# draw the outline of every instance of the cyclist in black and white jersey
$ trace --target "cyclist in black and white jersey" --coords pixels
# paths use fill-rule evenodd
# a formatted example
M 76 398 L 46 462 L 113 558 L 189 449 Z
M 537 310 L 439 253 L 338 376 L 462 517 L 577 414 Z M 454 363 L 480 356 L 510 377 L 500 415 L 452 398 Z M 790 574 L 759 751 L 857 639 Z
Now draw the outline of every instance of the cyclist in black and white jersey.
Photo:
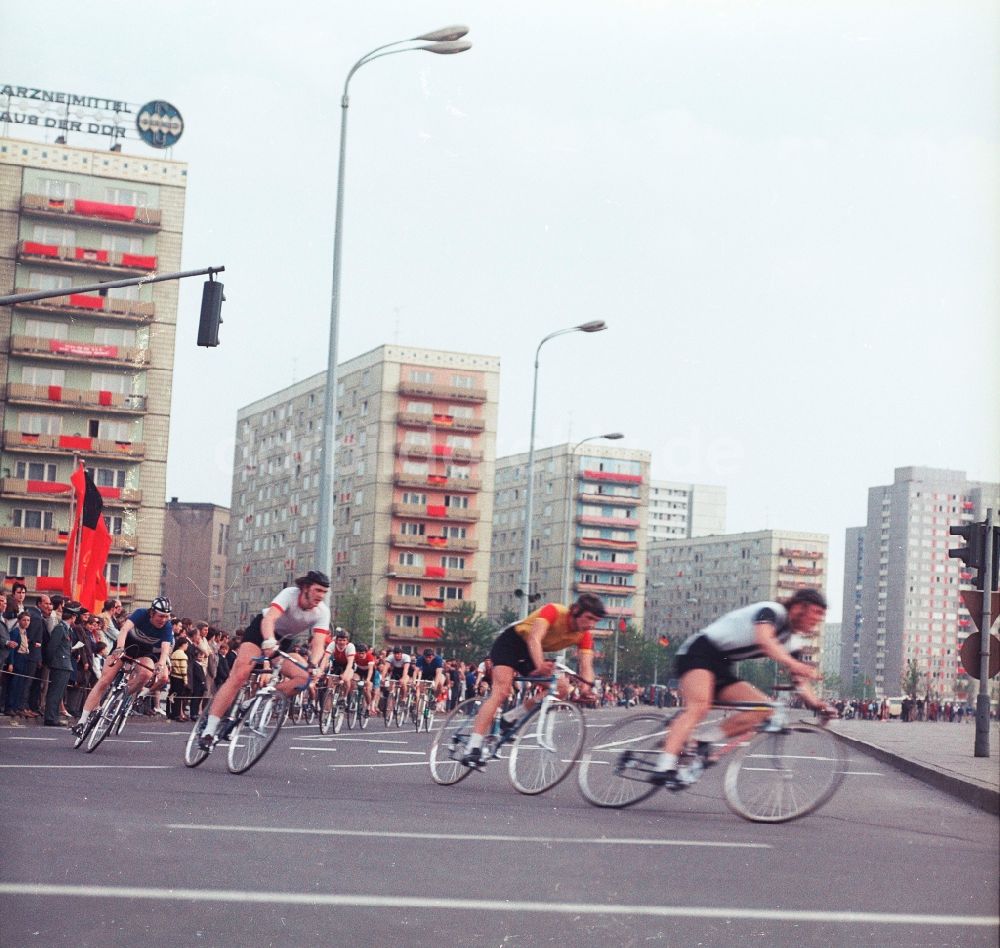
M 119 669 L 122 654 L 137 660 L 129 677 L 128 691 L 134 696 L 147 684 L 162 685 L 167 681 L 171 653 L 174 640 L 172 624 L 170 620 L 171 608 L 169 600 L 161 596 L 153 600 L 149 609 L 137 609 L 129 616 L 118 632 L 114 649 L 104 665 L 99 678 L 85 700 L 80 719 L 73 729 L 74 733 L 81 734 L 90 717 L 99 705 Z
M 694 730 L 707 714 L 714 700 L 741 703 L 768 702 L 767 696 L 735 674 L 733 663 L 747 659 L 770 658 L 789 671 L 800 695 L 810 708 L 829 712 L 827 706 L 813 692 L 807 683 L 820 677 L 817 667 L 799 660 L 803 636 L 814 636 L 826 615 L 826 599 L 819 590 L 801 589 L 785 602 L 759 602 L 730 612 L 688 638 L 681 646 L 675 658 L 675 673 L 685 708 L 671 723 L 657 767 L 667 785 L 677 783 L 677 760 Z M 768 712 L 747 711 L 731 715 L 718 725 L 701 734 L 700 753 L 707 758 L 711 744 L 725 741 L 751 730 Z
M 297 645 L 308 640 L 309 647 L 308 670 L 289 660 L 282 667 L 282 679 L 276 688 L 288 698 L 298 689 L 319 675 L 330 630 L 330 611 L 324 600 L 330 587 L 329 578 L 322 572 L 310 571 L 274 597 L 268 607 L 257 616 L 246 629 L 233 666 L 228 677 L 213 698 L 199 745 L 204 751 L 212 748 L 220 720 L 227 712 L 262 654 L 269 656 L 277 650 L 288 652 Z

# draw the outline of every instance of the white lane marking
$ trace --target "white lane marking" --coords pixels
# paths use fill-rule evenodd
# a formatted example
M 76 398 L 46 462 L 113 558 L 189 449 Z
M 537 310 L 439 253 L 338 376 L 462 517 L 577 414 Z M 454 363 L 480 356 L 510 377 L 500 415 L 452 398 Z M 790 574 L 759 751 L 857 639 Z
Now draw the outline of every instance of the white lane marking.
M 188 729 L 183 731 L 174 731 L 138 732 L 138 733 L 149 736 L 189 736 L 191 732 Z
M 137 739 L 106 738 L 108 743 L 116 742 L 117 743 L 123 743 L 140 744 L 153 743 L 149 740 Z
M 154 888 L 40 884 L 34 883 L 0 883 L 0 893 L 20 896 L 138 899 L 142 900 L 306 905 L 326 907 L 448 909 L 474 911 L 558 913 L 562 914 L 634 916 L 712 919 L 770 920 L 799 922 L 942 926 L 950 928 L 969 927 L 996 927 L 1000 922 L 1000 916 L 969 916 L 841 911 L 728 908 L 693 906 L 661 906 L 527 901 L 346 894 L 277 893 L 272 891 L 217 890 L 158 887 Z
M 35 741 L 55 741 L 59 739 L 55 737 L 43 737 L 26 736 L 22 737 L 9 737 L 8 740 Z
M 78 765 L 70 764 L 59 765 L 55 764 L 0 764 L 0 768 L 7 769 L 138 769 L 142 770 L 161 769 L 174 769 L 169 765 L 114 765 L 82 764 Z
M 871 776 L 880 777 L 885 775 L 880 772 L 876 772 L 854 771 L 847 770 L 843 771 L 844 775 L 858 776 Z
M 419 761 L 409 762 L 402 761 L 390 763 L 367 763 L 345 764 L 327 765 L 332 768 L 353 768 L 357 769 L 370 768 L 402 767 L 409 766 L 419 766 L 426 767 L 428 763 L 424 760 Z
M 486 842 L 531 842 L 547 844 L 641 846 L 661 847 L 674 846 L 712 848 L 771 849 L 771 844 L 688 840 L 674 840 L 604 837 L 587 838 L 434 833 L 409 831 L 368 831 L 319 828 L 272 827 L 202 824 L 167 824 L 167 829 L 181 829 L 216 832 L 259 833 L 355 837 L 384 839 L 395 838 L 427 840 L 477 841 Z
M 300 736 L 296 735 L 293 739 L 303 741 L 326 741 L 349 742 L 357 742 L 381 744 L 406 745 L 408 742 L 404 740 L 368 738 L 340 736 L 312 736 L 304 735 Z
M 392 750 L 380 749 L 376 750 L 378 754 L 400 755 L 410 755 L 426 757 L 426 751 L 414 751 Z
M 338 749 L 334 747 L 299 746 L 290 746 L 288 750 L 294 750 L 312 752 L 337 752 Z

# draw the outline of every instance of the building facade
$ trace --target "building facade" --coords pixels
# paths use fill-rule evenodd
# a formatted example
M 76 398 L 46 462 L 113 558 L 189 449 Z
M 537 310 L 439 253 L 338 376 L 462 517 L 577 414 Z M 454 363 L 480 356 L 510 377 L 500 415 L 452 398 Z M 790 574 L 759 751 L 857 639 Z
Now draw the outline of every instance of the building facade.
M 911 661 L 921 678 L 917 693 L 940 700 L 967 699 L 976 689 L 969 677 L 960 673 L 958 647 L 974 626 L 960 599 L 960 590 L 973 580 L 960 560 L 948 557 L 948 550 L 962 545 L 960 538 L 949 536 L 950 526 L 983 520 L 987 507 L 1000 507 L 1000 484 L 970 481 L 962 471 L 917 467 L 896 468 L 893 484 L 869 488 L 867 522 L 864 533 L 858 672 L 852 686 L 872 690 L 878 697 L 899 695 L 903 691 L 902 680 Z
M 0 308 L 2 451 L 0 489 L 0 567 L 8 577 L 22 577 L 30 590 L 61 590 L 71 498 L 69 479 L 77 459 L 86 463 L 103 498 L 105 519 L 114 540 L 106 569 L 110 593 L 130 602 L 146 602 L 159 593 L 168 436 L 178 290 L 176 281 L 80 294 L 73 287 L 180 268 L 187 166 L 157 158 L 0 138 L 0 294 L 64 288 L 66 295 Z
M 338 366 L 338 402 L 332 604 L 347 592 L 370 596 L 375 611 L 374 637 L 413 643 L 436 639 L 448 614 L 466 601 L 486 609 L 491 535 L 499 361 L 495 357 L 395 346 L 383 346 Z M 245 407 L 238 412 L 225 620 L 230 626 L 244 625 L 277 589 L 314 566 L 325 376 L 321 373 Z
M 164 532 L 161 591 L 170 598 L 172 608 L 178 616 L 207 621 L 213 625 L 220 624 L 223 614 L 230 512 L 228 508 L 208 503 L 182 503 L 175 496 L 166 504 Z
M 824 534 L 770 530 L 747 533 L 663 541 L 650 546 L 647 569 L 646 629 L 648 633 L 667 637 L 672 642 L 684 639 L 728 611 L 759 601 L 785 599 L 801 588 L 825 589 L 828 537 Z M 821 651 L 821 641 L 816 641 L 809 652 Z
M 642 626 L 649 485 L 650 452 L 592 444 L 572 446 L 567 444 L 535 450 L 530 594 L 540 601 L 569 601 L 584 592 L 599 594 L 608 608 L 608 619 L 600 625 L 607 630 L 622 620 Z M 496 618 L 508 610 L 521 611 L 516 591 L 522 586 L 527 475 L 527 453 L 498 458 L 496 473 L 489 615 Z
M 651 480 L 649 490 L 648 542 L 708 535 L 719 535 L 725 533 L 726 505 L 726 488 L 721 486 L 704 485 L 658 480 Z
M 862 605 L 864 572 L 865 527 L 854 527 L 846 530 L 841 632 L 840 667 L 841 691 L 844 697 L 852 697 L 856 686 L 864 683 L 861 674 L 861 641 L 864 618 Z M 858 693 L 858 697 L 866 697 L 862 688 Z

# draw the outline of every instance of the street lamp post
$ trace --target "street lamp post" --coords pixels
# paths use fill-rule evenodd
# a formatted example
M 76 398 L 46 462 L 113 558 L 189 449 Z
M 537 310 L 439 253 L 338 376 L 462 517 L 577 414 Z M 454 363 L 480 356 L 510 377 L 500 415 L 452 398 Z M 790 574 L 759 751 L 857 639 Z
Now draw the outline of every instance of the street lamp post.
M 534 364 L 532 406 L 527 469 L 527 483 L 525 503 L 524 539 L 521 589 L 525 592 L 521 600 L 521 617 L 525 618 L 529 611 L 530 573 L 534 483 L 534 446 L 536 423 L 539 359 L 541 347 L 551 339 L 561 335 L 577 331 L 591 333 L 605 330 L 607 326 L 604 320 L 595 320 L 556 331 L 545 336 L 537 346 Z
M 439 54 L 455 54 L 471 49 L 471 42 L 461 40 L 469 30 L 464 26 L 451 26 L 415 37 L 386 44 L 366 53 L 350 69 L 345 79 L 341 101 L 342 107 L 335 219 L 329 341 L 323 428 L 323 439 L 316 548 L 316 567 L 329 575 L 332 571 L 332 547 L 335 509 L 334 494 L 336 431 L 337 375 L 344 190 L 347 120 L 349 102 L 348 89 L 351 78 L 363 65 L 378 58 L 404 52 L 421 50 Z
M 567 461 L 566 488 L 565 520 L 564 568 L 562 598 L 562 603 L 569 604 L 571 596 L 571 577 L 572 573 L 571 562 L 571 526 L 572 506 L 571 501 L 572 483 L 576 453 L 579 447 L 590 441 L 603 439 L 608 440 L 619 440 L 625 437 L 622 432 L 612 432 L 605 434 L 593 436 L 583 439 L 575 444 L 570 451 Z

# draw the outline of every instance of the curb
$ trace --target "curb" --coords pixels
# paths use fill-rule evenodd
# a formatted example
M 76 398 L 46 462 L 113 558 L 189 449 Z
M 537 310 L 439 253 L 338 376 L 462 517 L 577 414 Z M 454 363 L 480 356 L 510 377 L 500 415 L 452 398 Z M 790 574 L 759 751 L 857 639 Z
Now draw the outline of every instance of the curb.
M 892 766 L 896 769 L 965 803 L 994 815 L 1000 815 L 1000 791 L 971 781 L 958 775 L 941 771 L 893 753 L 865 741 L 830 730 L 841 741 L 862 751 L 868 755 Z

